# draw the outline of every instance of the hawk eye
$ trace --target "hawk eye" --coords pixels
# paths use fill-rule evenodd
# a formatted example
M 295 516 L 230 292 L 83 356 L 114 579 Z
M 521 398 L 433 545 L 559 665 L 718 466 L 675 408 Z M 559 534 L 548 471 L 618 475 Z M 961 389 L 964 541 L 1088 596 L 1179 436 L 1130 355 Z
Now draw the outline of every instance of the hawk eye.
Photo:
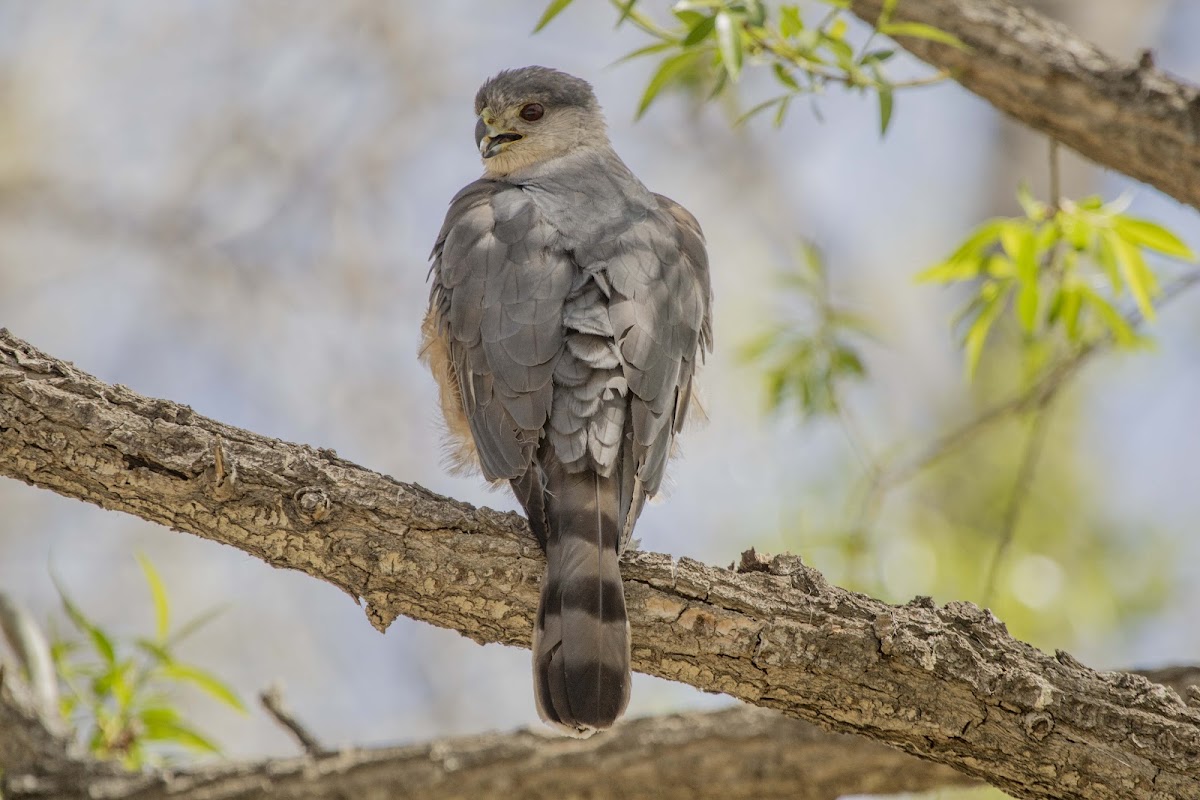
M 537 121 L 544 115 L 544 109 L 542 105 L 537 103 L 530 103 L 523 106 L 519 113 L 521 118 L 527 121 Z

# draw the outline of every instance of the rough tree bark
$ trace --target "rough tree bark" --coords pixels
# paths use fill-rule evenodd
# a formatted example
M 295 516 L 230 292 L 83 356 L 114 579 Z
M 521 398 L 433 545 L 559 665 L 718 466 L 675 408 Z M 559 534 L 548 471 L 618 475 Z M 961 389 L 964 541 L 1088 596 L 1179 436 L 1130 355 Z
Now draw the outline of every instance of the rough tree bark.
M 548 737 L 544 729 L 450 738 L 411 746 L 320 753 L 310 758 L 280 759 L 133 775 L 65 757 L 64 744 L 0 692 L 0 742 L 11 741 L 17 746 L 0 749 L 0 763 L 18 774 L 7 788 L 9 800 L 91 800 L 99 795 L 107 800 L 299 800 L 337 796 L 371 800 L 393 797 L 398 787 L 425 800 L 505 796 L 562 800 L 594 797 L 597 776 L 604 776 L 607 796 L 652 800 L 834 800 L 845 795 L 888 794 L 975 785 L 973 780 L 945 766 L 925 762 L 860 737 L 822 732 L 815 726 L 762 709 L 748 707 L 629 720 L 605 736 L 582 740 Z M 1141 674 L 1184 695 L 1197 692 L 1200 668 L 1170 668 Z
M 859 733 L 988 782 L 1018 797 L 1124 800 L 1196 797 L 1200 779 L 1200 710 L 1190 707 L 1174 691 L 1129 673 L 1095 673 L 1063 652 L 1051 657 L 1017 640 L 989 613 L 965 602 L 937 606 L 923 597 L 896 607 L 829 585 L 820 574 L 791 556 L 745 560 L 736 571 L 639 551 L 623 559 L 636 670 L 716 691 L 842 732 Z M 527 647 L 542 566 L 540 552 L 520 516 L 471 507 L 356 466 L 327 451 L 286 443 L 216 422 L 175 403 L 143 397 L 121 386 L 110 386 L 0 330 L 0 474 L 236 547 L 277 566 L 302 570 L 366 601 L 366 615 L 380 631 L 401 614 L 459 631 L 474 640 Z
M 898 42 L 922 60 L 947 71 L 959 83 L 1020 122 L 1053 137 L 1092 161 L 1147 183 L 1182 202 L 1200 209 L 1200 89 L 1174 79 L 1155 67 L 1148 56 L 1136 64 L 1114 59 L 1044 15 L 1002 0 L 900 0 L 893 20 L 925 23 L 955 35 L 970 48 L 965 50 L 924 40 L 899 37 Z M 871 25 L 878 19 L 885 0 L 852 0 L 851 9 Z
M 351 797 L 357 800 L 389 800 L 402 789 L 404 796 L 435 800 L 461 800 L 484 797 L 552 798 L 559 800 L 595 797 L 597 776 L 604 776 L 604 796 L 641 800 L 773 800 L 833 800 L 841 796 L 866 793 L 885 794 L 971 784 L 972 780 L 945 766 L 924 762 L 859 737 L 825 733 L 813 726 L 760 709 L 741 707 L 716 712 L 672 715 L 628 721 L 608 735 L 580 741 L 531 731 L 458 737 L 409 746 L 324 753 L 317 756 L 223 765 L 141 775 L 82 772 L 78 763 L 58 761 L 52 769 L 15 778 L 8 789 L 7 800 L 87 800 L 99 796 L 112 800 L 307 800 L 330 797 Z M 0 718 L 6 711 L 0 698 Z

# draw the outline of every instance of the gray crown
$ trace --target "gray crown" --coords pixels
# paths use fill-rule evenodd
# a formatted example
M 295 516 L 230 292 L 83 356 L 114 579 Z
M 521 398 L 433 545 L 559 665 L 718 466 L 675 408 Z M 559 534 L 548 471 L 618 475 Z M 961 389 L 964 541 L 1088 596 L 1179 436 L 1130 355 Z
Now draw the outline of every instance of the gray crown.
M 540 66 L 530 66 L 500 72 L 482 85 L 475 98 L 475 113 L 479 113 L 485 106 L 497 111 L 511 107 L 519 103 L 536 102 L 551 108 L 567 107 L 594 108 L 598 106 L 592 87 L 587 81 L 557 70 Z

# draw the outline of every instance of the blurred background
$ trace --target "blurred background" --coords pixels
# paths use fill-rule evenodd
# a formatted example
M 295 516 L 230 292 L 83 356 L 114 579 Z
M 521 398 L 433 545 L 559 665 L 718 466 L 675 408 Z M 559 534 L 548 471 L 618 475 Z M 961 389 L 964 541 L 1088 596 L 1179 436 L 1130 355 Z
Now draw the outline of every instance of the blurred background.
M 863 469 L 840 421 L 767 412 L 761 370 L 738 354 L 780 309 L 777 275 L 795 268 L 797 244 L 808 239 L 822 249 L 836 303 L 870 320 L 876 336 L 862 347 L 869 376 L 844 396 L 868 451 L 881 454 L 920 446 L 1013 390 L 1002 365 L 968 387 L 950 320 L 963 296 L 912 280 L 988 215 L 1016 213 L 1015 188 L 1023 178 L 1045 198 L 1048 146 L 951 82 L 898 95 L 892 130 L 881 140 L 873 101 L 832 91 L 818 101 L 820 118 L 801 102 L 778 131 L 763 117 L 737 128 L 730 120 L 770 91 L 768 76 L 749 68 L 737 95 L 713 104 L 679 92 L 662 97 L 638 123 L 633 116 L 653 61 L 612 62 L 649 41 L 604 3 L 579 0 L 542 33 L 530 34 L 546 2 L 301 2 L 0 1 L 0 326 L 95 375 L 269 436 L 331 448 L 359 464 L 473 503 L 513 509 L 512 498 L 443 470 L 433 382 L 415 360 L 429 251 L 451 195 L 482 172 L 473 145 L 472 99 L 480 82 L 501 68 L 540 63 L 593 81 L 618 151 L 647 185 L 693 210 L 708 234 L 716 300 L 716 349 L 703 376 L 709 423 L 687 434 L 668 497 L 647 509 L 638 528 L 643 548 L 728 565 L 745 547 L 798 552 L 835 581 L 899 603 L 917 594 L 981 601 L 1026 423 L 1014 419 L 884 496 L 869 525 L 856 524 Z M 52 572 L 99 623 L 129 637 L 153 630 L 153 608 L 134 553 L 147 554 L 163 575 L 179 619 L 219 606 L 227 610 L 184 648 L 187 657 L 226 678 L 245 699 L 281 680 L 291 707 L 326 745 L 396 743 L 535 723 L 525 650 L 476 645 L 452 633 L 401 618 L 381 637 L 344 593 L 304 576 L 275 570 L 239 552 L 6 480 L 0 484 L 0 587 L 66 635 Z M 1152 327 L 1156 349 L 1096 359 L 1056 402 L 1042 458 L 989 603 L 1015 634 L 1103 669 L 1200 662 L 1200 544 L 1193 532 L 1199 513 L 1200 291 L 1176 301 Z M 1118 56 L 1153 47 L 1160 67 L 1200 81 L 1200 4 L 1179 0 L 1062 0 L 1038 5 Z M 1130 194 L 1135 214 L 1161 222 L 1200 248 L 1196 214 L 1151 189 L 1064 156 L 1064 194 Z M 294 743 L 257 709 L 245 717 L 198 697 L 184 700 L 197 723 L 235 757 L 294 754 Z M 729 700 L 637 675 L 630 714 L 716 706 Z M 665 18 L 665 4 L 642 2 L 642 9 Z M 928 74 L 914 61 L 900 72 Z

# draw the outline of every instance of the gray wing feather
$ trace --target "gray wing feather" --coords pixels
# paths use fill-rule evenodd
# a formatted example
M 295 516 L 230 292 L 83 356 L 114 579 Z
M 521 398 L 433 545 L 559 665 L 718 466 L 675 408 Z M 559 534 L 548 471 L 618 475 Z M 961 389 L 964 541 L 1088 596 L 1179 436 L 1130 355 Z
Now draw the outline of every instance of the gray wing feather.
M 485 477 L 492 480 L 517 478 L 526 471 L 553 407 L 553 374 L 563 348 L 562 309 L 576 270 L 566 254 L 554 246 L 558 233 L 540 218 L 535 207 L 518 187 L 481 179 L 465 188 L 452 201 L 434 250 L 432 301 L 459 383 L 463 404 Z
M 652 495 L 660 488 L 675 432 L 680 429 L 692 391 L 692 384 L 698 362 L 711 346 L 711 292 L 706 251 L 698 223 L 686 210 L 666 197 L 655 195 L 658 206 L 632 225 L 630 231 L 620 239 L 620 249 L 608 259 L 606 271 L 614 294 L 609 305 L 610 324 L 617 336 L 630 392 L 632 454 L 639 484 L 633 496 Z

